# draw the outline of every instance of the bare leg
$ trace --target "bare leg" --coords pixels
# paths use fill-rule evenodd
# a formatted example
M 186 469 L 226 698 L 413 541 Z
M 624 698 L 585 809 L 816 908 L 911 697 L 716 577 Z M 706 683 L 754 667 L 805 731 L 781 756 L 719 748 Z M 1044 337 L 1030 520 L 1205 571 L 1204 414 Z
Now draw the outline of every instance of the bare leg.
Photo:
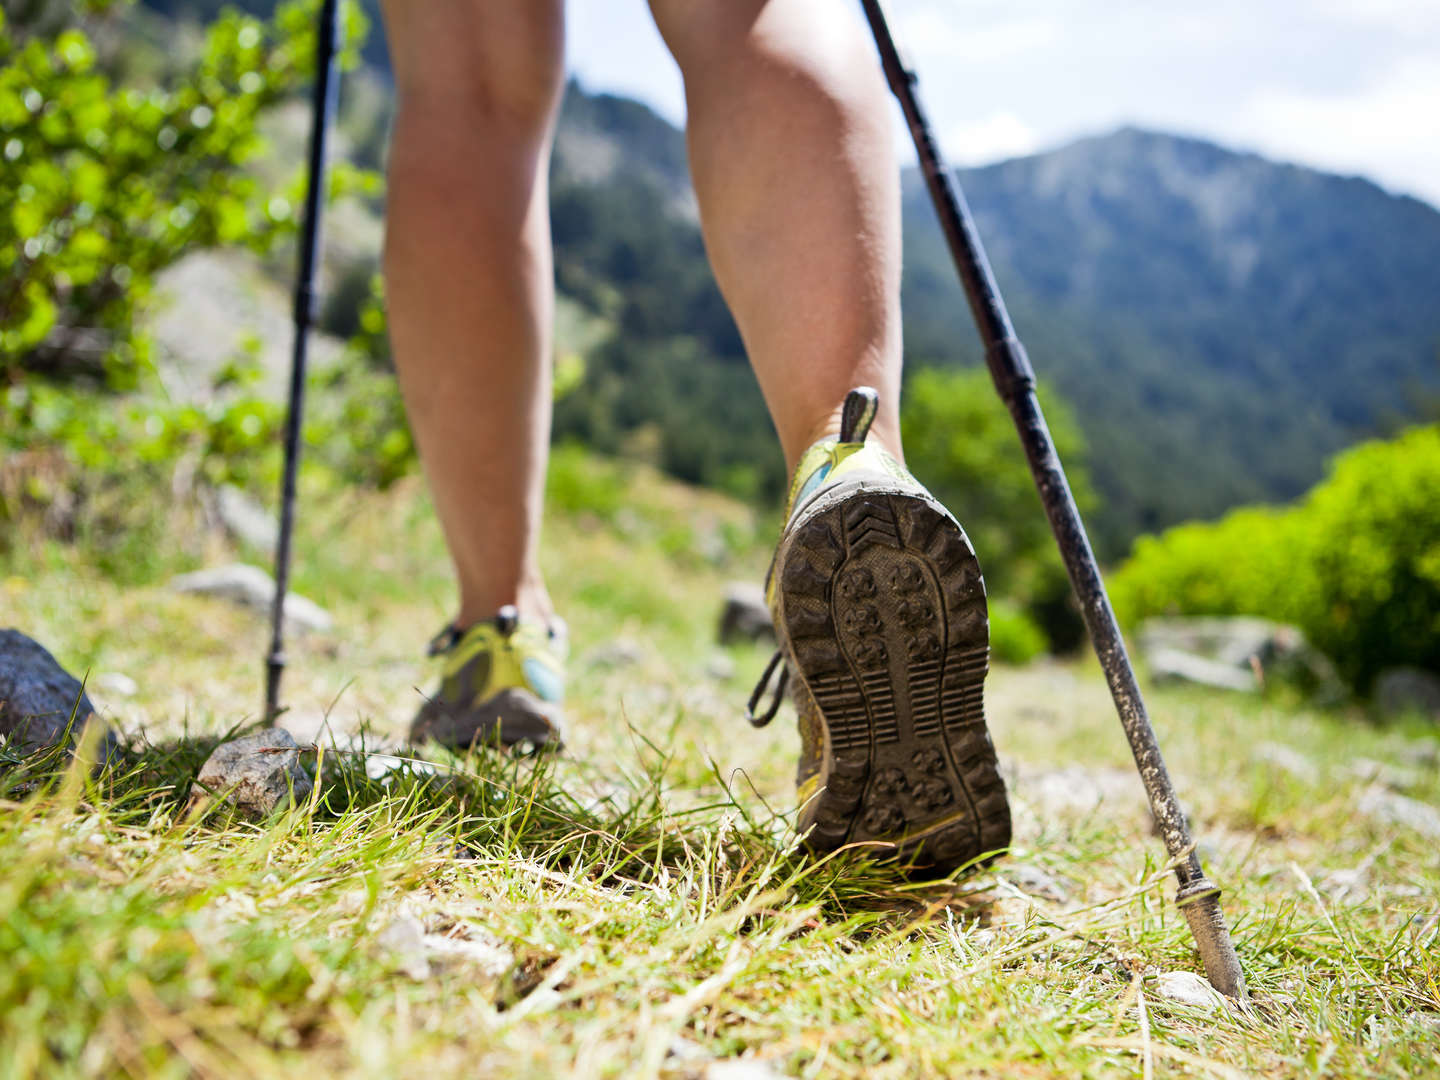
M 811 441 L 838 431 L 844 393 L 857 384 L 879 389 L 881 406 L 871 437 L 899 457 L 898 403 L 901 367 L 899 195 L 884 85 L 876 58 L 847 7 L 836 0 L 650 0 L 658 26 L 685 74 L 690 157 L 707 247 L 720 287 L 733 311 L 791 467 Z
M 553 285 L 546 174 L 555 113 L 563 84 L 563 1 L 557 0 L 385 0 L 383 10 L 400 99 L 390 156 L 385 265 L 392 340 L 409 417 L 460 583 L 459 626 L 468 625 L 514 603 L 526 616 L 549 617 L 551 607 L 538 568 L 537 553 L 550 422 Z

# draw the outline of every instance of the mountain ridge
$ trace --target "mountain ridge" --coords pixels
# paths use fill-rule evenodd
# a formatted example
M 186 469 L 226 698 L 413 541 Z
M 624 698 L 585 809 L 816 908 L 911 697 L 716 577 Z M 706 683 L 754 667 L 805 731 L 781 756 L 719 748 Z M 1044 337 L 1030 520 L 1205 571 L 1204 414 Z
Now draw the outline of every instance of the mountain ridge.
M 1214 517 L 1237 503 L 1289 499 L 1314 484 L 1329 454 L 1418 409 L 1413 399 L 1440 383 L 1440 305 L 1426 300 L 1440 292 L 1440 212 L 1413 196 L 1392 194 L 1368 179 L 1332 175 L 1211 142 L 1131 125 L 1035 154 L 957 171 L 1021 334 L 1040 370 L 1076 408 L 1092 450 L 1092 470 L 1105 503 L 1096 520 L 1103 548 L 1118 553 L 1134 535 L 1190 517 Z M 907 168 L 902 183 L 906 253 L 903 289 L 907 360 L 912 367 L 981 363 L 978 340 L 920 177 Z M 567 153 L 578 123 L 570 104 L 615 98 L 572 87 L 561 122 L 555 176 L 561 204 L 582 188 Z M 683 152 L 683 135 L 653 113 L 646 140 L 666 142 L 671 155 Z M 738 360 L 734 330 L 709 336 L 717 366 Z M 561 264 L 574 260 L 573 237 L 562 226 L 556 236 Z M 694 229 L 689 215 L 673 215 L 667 228 Z M 606 184 L 642 183 L 634 174 L 606 177 Z M 644 156 L 615 152 L 621 164 Z
M 1440 211 L 1414 196 L 1389 192 L 1368 178 L 1330 174 L 1200 138 L 1129 125 L 1035 154 L 957 171 L 1017 325 L 1041 374 L 1074 406 L 1091 448 L 1091 471 L 1104 503 L 1092 521 L 1102 550 L 1118 555 L 1134 535 L 1192 517 L 1215 517 L 1236 503 L 1288 500 L 1318 480 L 1328 456 L 1353 442 L 1425 414 L 1440 380 Z M 558 287 L 614 327 L 612 338 L 590 354 L 583 389 L 560 403 L 555 431 L 616 451 L 637 445 L 683 479 L 774 493 L 786 484 L 762 402 L 744 361 L 743 346 L 706 265 L 681 132 L 645 105 L 616 95 L 588 93 L 572 79 L 562 109 L 552 167 L 552 213 Z M 908 169 L 902 185 L 906 255 L 902 292 L 909 367 L 979 364 L 983 358 L 942 239 L 916 171 Z M 145 0 L 152 7 L 197 13 L 220 0 Z M 377 29 L 365 55 L 383 61 L 383 42 Z M 274 0 L 242 0 L 248 8 L 269 9 Z

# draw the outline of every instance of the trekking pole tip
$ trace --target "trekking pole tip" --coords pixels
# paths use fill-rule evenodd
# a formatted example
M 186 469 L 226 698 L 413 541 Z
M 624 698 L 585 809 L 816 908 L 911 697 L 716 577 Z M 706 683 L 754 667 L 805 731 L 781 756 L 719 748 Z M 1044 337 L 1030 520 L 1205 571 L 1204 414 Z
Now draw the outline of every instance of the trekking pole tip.
M 1202 875 L 1179 889 L 1176 896 L 1176 903 L 1186 918 L 1197 946 L 1208 980 L 1215 989 L 1230 998 L 1243 1001 L 1249 996 L 1242 968 L 1219 903 L 1220 888 Z

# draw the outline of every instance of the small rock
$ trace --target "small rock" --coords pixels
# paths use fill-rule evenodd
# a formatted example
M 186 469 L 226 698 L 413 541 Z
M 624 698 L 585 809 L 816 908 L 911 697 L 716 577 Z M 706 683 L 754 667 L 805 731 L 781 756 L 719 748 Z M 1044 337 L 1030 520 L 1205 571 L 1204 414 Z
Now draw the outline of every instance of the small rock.
M 170 586 L 178 592 L 216 597 L 269 614 L 274 603 L 275 582 L 267 572 L 255 566 L 237 563 L 181 575 L 171 580 Z M 294 592 L 286 592 L 285 613 L 287 628 L 299 631 L 307 630 L 321 632 L 329 631 L 334 623 L 331 616 L 314 602 Z
M 413 980 L 422 981 L 430 978 L 431 970 L 424 943 L 425 933 L 422 925 L 415 917 L 403 916 L 392 920 L 376 938 L 377 945 L 390 954 L 395 963 L 396 968 Z
M 1355 867 L 1330 871 L 1321 878 L 1317 884 L 1318 890 L 1336 902 L 1362 899 L 1369 891 L 1371 880 L 1371 862 L 1368 860 Z
M 212 798 L 227 802 L 241 812 L 257 816 L 267 816 L 279 806 L 289 805 L 292 798 L 298 802 L 308 796 L 312 789 L 312 780 L 299 764 L 300 747 L 289 733 L 281 729 L 272 728 L 220 744 L 203 765 L 195 781 L 196 800 Z
M 1226 1006 L 1225 998 L 1203 977 L 1191 971 L 1162 972 L 1155 980 L 1155 991 L 1159 998 L 1181 1004 L 1206 1013 L 1213 1013 L 1223 1010 Z
M 1379 822 L 1407 827 L 1430 839 L 1440 839 L 1440 809 L 1419 800 L 1394 793 L 1379 785 L 1373 785 L 1362 793 L 1356 804 L 1357 812 Z
M 78 680 L 62 668 L 43 646 L 16 629 L 0 630 L 0 735 L 6 736 L 6 746 L 25 755 L 51 749 L 66 741 L 73 745 L 77 735 L 91 723 L 100 725 L 92 703 Z M 98 760 L 105 760 L 115 748 L 114 737 L 106 732 L 97 752 Z
M 1424 779 L 1419 771 L 1400 766 L 1396 766 L 1364 757 L 1360 757 L 1353 760 L 1344 772 L 1348 775 L 1363 782 L 1378 784 L 1394 791 L 1402 791 L 1418 786 Z
M 267 555 L 273 554 L 277 542 L 278 528 L 276 521 L 262 506 L 244 491 L 232 485 L 227 484 L 219 487 L 215 497 L 216 514 L 225 530 L 235 539 L 254 548 Z
M 1422 769 L 1433 769 L 1440 765 L 1440 742 L 1416 742 L 1406 746 L 1398 753 L 1409 765 Z
M 1237 690 L 1259 690 L 1262 679 L 1293 685 L 1323 703 L 1343 701 L 1345 688 L 1330 660 L 1312 646 L 1298 628 L 1257 617 L 1228 617 L 1151 618 L 1140 628 L 1139 645 L 1155 677 L 1178 679 Z
M 97 691 L 116 697 L 132 697 L 139 692 L 138 684 L 130 676 L 117 672 L 106 672 L 98 675 L 93 679 L 93 684 Z
M 1440 674 L 1412 667 L 1397 667 L 1384 670 L 1376 678 L 1373 690 L 1374 706 L 1383 717 L 1394 718 L 1406 715 L 1418 715 L 1434 721 L 1440 721 Z
M 729 644 L 735 641 L 775 641 L 775 634 L 763 588 L 746 582 L 734 582 L 727 586 L 718 631 L 718 638 L 721 644 Z
M 781 1075 L 773 1070 L 764 1062 L 746 1059 L 731 1059 L 713 1062 L 706 1067 L 703 1075 L 705 1080 L 780 1080 Z
M 1253 752 L 1255 759 L 1275 767 L 1295 779 L 1314 784 L 1319 778 L 1319 772 L 1313 761 L 1300 752 L 1291 747 L 1274 742 L 1266 741 L 1256 745 Z
M 643 661 L 645 653 L 641 645 L 632 639 L 619 637 L 590 650 L 586 657 L 588 664 L 595 667 L 616 669 L 630 667 Z
M 1002 875 L 1024 893 L 1057 903 L 1066 903 L 1068 894 L 1058 881 L 1042 868 L 1028 863 L 1011 864 Z
M 1068 766 L 1061 769 L 1019 776 L 1017 786 L 1020 795 L 1037 807 L 1044 816 L 1072 816 L 1088 814 L 1104 804 L 1123 810 L 1128 809 L 1144 812 L 1148 806 L 1143 787 L 1137 775 L 1131 772 L 1115 769 L 1087 769 L 1080 766 Z
M 736 666 L 734 660 L 728 655 L 717 651 L 706 660 L 705 673 L 711 679 L 718 682 L 727 682 L 734 678 L 736 673 Z
M 711 1055 L 706 1049 L 697 1043 L 682 1036 L 677 1035 L 671 1041 L 667 1048 L 666 1057 L 680 1063 L 697 1064 L 711 1060 Z
M 1259 690 L 1259 683 L 1253 671 L 1175 649 L 1151 647 L 1145 653 L 1152 677 L 1158 682 L 1179 681 L 1241 692 L 1253 692 Z
M 467 938 L 426 933 L 420 921 L 412 916 L 407 915 L 396 918 L 376 937 L 377 944 L 391 953 L 399 970 L 417 982 L 431 977 L 433 962 L 459 961 L 478 969 L 478 974 L 497 980 L 514 966 L 514 954 L 496 939 L 472 927 L 466 927 Z
M 515 960 L 513 953 L 498 940 L 471 927 L 466 927 L 467 937 L 457 937 L 444 934 L 425 934 L 423 941 L 432 959 L 446 960 L 462 962 L 483 976 L 497 979 L 504 975 L 514 966 Z

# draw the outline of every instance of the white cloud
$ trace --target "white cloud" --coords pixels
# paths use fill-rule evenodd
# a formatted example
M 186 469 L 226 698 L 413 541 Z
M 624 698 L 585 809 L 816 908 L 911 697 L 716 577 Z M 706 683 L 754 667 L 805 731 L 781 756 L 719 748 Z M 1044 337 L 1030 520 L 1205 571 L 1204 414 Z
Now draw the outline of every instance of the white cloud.
M 1286 156 L 1298 157 L 1338 171 L 1370 173 L 1385 184 L 1418 191 L 1440 205 L 1440 66 L 1412 59 L 1399 65 L 1363 92 L 1342 97 L 1326 97 L 1274 91 L 1258 95 L 1251 110 L 1237 127 L 1252 140 Z
M 956 126 L 947 130 L 940 140 L 943 151 L 955 165 L 977 165 L 1032 153 L 1037 149 L 1038 140 L 1034 131 L 1012 112 L 1004 111 L 991 114 L 978 123 Z
M 1440 1 L 1427 0 L 1210 0 L 1202 7 L 1129 0 L 891 0 L 887 6 L 897 37 L 919 73 L 922 97 L 947 151 L 966 164 L 1029 151 L 1131 123 L 1191 134 L 1320 168 L 1359 173 L 1440 204 Z M 643 0 L 569 0 L 571 63 L 587 86 L 640 96 L 673 121 L 684 117 L 679 75 L 654 31 Z M 901 124 L 896 147 L 907 144 Z
M 948 3 L 928 6 L 907 6 L 897 22 L 894 32 L 897 42 L 914 57 L 937 56 L 949 61 L 961 63 L 1019 58 L 1057 43 L 1061 35 L 1061 25 L 1058 19 L 1041 16 L 1022 16 L 988 24 L 968 13 L 960 19 Z

